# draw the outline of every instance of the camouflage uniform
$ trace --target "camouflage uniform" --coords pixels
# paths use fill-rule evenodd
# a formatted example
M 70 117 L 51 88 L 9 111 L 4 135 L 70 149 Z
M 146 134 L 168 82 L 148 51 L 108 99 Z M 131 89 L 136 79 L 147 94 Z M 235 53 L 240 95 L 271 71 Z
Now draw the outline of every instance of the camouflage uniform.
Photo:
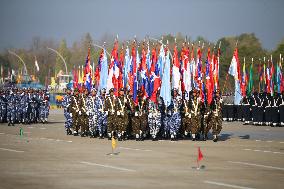
M 181 106 L 181 100 L 180 96 L 175 96 L 177 97 L 173 97 L 171 104 L 168 108 L 168 109 L 170 113 L 169 125 L 170 131 L 171 139 L 176 139 L 181 125 L 181 116 L 180 112 Z
M 191 108 L 190 106 L 191 112 L 191 118 L 192 126 L 191 128 L 192 140 L 195 140 L 195 135 L 198 134 L 199 131 L 201 126 L 201 112 L 200 114 L 201 108 L 201 102 L 200 98 L 196 97 L 193 97 L 195 98 L 191 100 Z
M 147 127 L 147 111 L 148 107 L 146 99 L 140 98 L 137 105 L 135 105 L 135 103 L 133 100 L 129 103 L 131 103 L 132 115 L 131 113 L 132 127 L 132 131 L 136 138 L 136 140 L 145 138 L 146 137 Z
M 4 92 L 5 91 L 1 92 L 0 99 L 0 122 L 2 123 L 6 121 L 7 107 L 7 94 L 6 96 Z
M 94 137 L 96 133 L 97 127 L 96 129 L 97 123 L 97 109 L 95 101 L 96 103 L 96 97 L 91 95 L 90 94 L 87 98 L 86 102 L 86 106 L 88 118 L 89 132 L 90 130 L 91 137 Z
M 7 108 L 7 117 L 8 125 L 12 125 L 10 124 L 14 125 L 15 121 L 15 117 L 16 105 L 16 99 L 15 94 L 11 91 L 9 95 L 7 97 L 7 103 L 8 101 Z
M 89 127 L 88 123 L 89 119 L 88 119 L 86 102 L 87 100 L 87 95 L 83 94 L 81 94 L 79 100 L 79 116 L 80 114 L 79 124 L 81 128 L 81 136 L 83 137 L 87 135 L 88 135 Z
M 157 105 L 155 102 L 151 101 L 149 101 L 148 108 L 148 123 L 150 130 L 150 135 L 151 135 L 153 140 L 156 140 L 157 138 L 157 136 L 161 128 L 161 117 L 162 101 L 160 100 L 158 100 Z
M 191 128 L 191 113 L 189 100 L 184 99 L 183 101 L 182 108 L 182 131 L 184 131 L 184 135 L 187 136 L 189 132 L 190 134 Z
M 104 111 L 105 98 L 102 96 L 98 96 L 100 97 L 96 98 L 95 106 L 97 110 L 97 126 L 96 126 L 100 137 L 101 139 L 106 131 L 107 123 L 107 116 L 105 112 Z
M 221 100 L 219 98 L 215 97 L 211 105 L 212 115 L 211 121 L 209 123 L 209 129 L 212 128 L 212 133 L 214 138 L 213 139 L 215 143 L 218 140 L 217 135 L 221 132 L 222 126 L 222 117 Z
M 115 110 L 116 114 L 115 118 L 117 126 L 118 136 L 119 139 L 123 139 L 121 138 L 125 136 L 125 135 L 128 123 L 128 114 L 126 105 L 127 101 L 127 99 L 123 96 L 125 95 L 121 95 L 116 99 Z
M 106 112 L 107 118 L 107 129 L 109 140 L 113 135 L 113 134 L 116 129 L 116 124 L 117 124 L 116 120 L 115 109 L 116 102 L 116 98 L 113 94 L 112 96 L 109 96 L 106 98 L 104 110 Z
M 71 130 L 72 126 L 72 119 L 71 106 L 70 108 L 71 102 L 71 97 L 72 99 L 71 95 L 67 94 L 63 97 L 62 103 L 64 110 L 64 116 L 66 121 L 65 122 L 65 128 L 67 135 L 68 135 L 72 134 Z
M 73 119 L 72 122 L 73 120 L 73 125 L 74 135 L 78 135 L 79 125 L 80 127 L 79 123 L 80 115 L 79 116 L 80 107 L 79 100 L 80 102 L 79 95 L 73 95 L 71 98 L 71 102 L 70 107 L 71 111 L 69 112 L 71 112 L 70 117 L 71 115 Z

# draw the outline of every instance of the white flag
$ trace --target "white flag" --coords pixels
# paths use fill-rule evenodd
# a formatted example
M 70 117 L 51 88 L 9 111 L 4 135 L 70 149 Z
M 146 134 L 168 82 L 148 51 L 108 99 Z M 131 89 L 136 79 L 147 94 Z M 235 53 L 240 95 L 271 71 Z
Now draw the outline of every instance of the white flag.
M 37 60 L 35 60 L 35 65 L 38 72 L 39 70 L 39 66 Z

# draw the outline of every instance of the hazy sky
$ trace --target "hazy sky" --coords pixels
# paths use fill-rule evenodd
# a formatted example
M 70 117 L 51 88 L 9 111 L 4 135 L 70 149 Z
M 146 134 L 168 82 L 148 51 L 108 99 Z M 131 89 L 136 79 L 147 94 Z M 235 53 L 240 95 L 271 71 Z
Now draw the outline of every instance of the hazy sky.
M 199 35 L 204 37 L 213 42 L 224 36 L 229 36 L 238 35 L 245 32 L 254 32 L 265 48 L 270 49 L 275 48 L 279 41 L 284 38 L 284 0 L 173 0 L 85 0 L 0 0 L 0 50 L 6 48 L 25 47 L 29 47 L 34 36 L 39 36 L 45 39 L 53 39 L 58 41 L 65 38 L 69 47 L 75 41 L 80 39 L 88 31 L 96 41 L 106 32 L 110 34 L 119 34 L 120 38 L 127 39 L 132 38 L 136 34 L 139 38 L 143 38 L 147 35 L 156 36 L 169 33 L 174 35 L 178 32 L 189 36 L 194 39 Z

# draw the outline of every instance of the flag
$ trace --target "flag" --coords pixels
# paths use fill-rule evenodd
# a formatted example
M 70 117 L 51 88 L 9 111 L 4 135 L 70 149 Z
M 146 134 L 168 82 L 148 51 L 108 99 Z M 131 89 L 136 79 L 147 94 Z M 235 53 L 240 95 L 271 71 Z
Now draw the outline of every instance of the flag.
M 112 143 L 111 143 L 112 145 L 112 149 L 113 151 L 116 147 L 116 141 L 114 137 L 112 137 Z
M 88 49 L 88 54 L 86 60 L 84 69 L 84 73 L 83 82 L 85 86 L 88 90 L 89 91 L 91 91 L 92 85 L 92 74 L 90 59 L 90 46 Z
M 170 105 L 171 101 L 171 91 L 170 74 L 170 62 L 169 51 L 167 51 L 167 54 L 165 58 L 165 66 L 164 68 L 161 86 L 161 90 L 160 95 L 163 99 L 166 106 L 166 107 Z M 164 59 L 163 57 L 162 61 Z M 162 64 L 164 63 L 162 62 L 161 62 Z
M 241 86 L 242 96 L 246 96 L 247 80 L 246 82 L 247 75 L 246 77 L 247 73 L 246 75 L 246 70 L 245 57 L 244 60 L 242 72 L 242 77 Z M 250 92 L 249 88 L 248 91 Z
M 125 88 L 128 87 L 129 73 L 130 72 L 131 60 L 129 52 L 129 48 L 127 46 L 126 50 L 125 57 L 124 63 L 125 62 L 123 69 L 124 69 L 123 74 L 123 84 Z
M 212 66 L 213 62 L 212 61 L 211 63 L 210 54 L 210 48 L 208 48 L 207 58 L 206 63 L 206 74 L 205 72 L 206 84 L 207 96 L 206 95 L 206 93 L 203 88 L 203 92 L 204 96 L 203 94 L 205 100 L 203 101 L 206 101 L 206 97 L 207 97 L 207 99 L 208 105 L 210 105 L 213 99 L 213 83 Z M 214 55 L 212 60 L 213 61 L 214 61 Z
M 36 58 L 35 60 L 35 66 L 37 70 L 38 72 L 39 70 L 39 66 Z
M 100 78 L 99 89 L 104 89 L 102 88 L 106 89 L 107 87 L 108 71 L 108 66 L 107 57 L 106 50 L 104 49 L 101 54 L 99 62 L 100 62 Z
M 156 50 L 153 46 L 151 60 L 150 76 L 149 81 L 150 79 L 149 86 L 149 96 L 151 101 L 157 103 L 157 93 L 160 88 L 161 84 L 161 82 L 160 77 L 155 73 L 158 73 L 157 69 L 156 71 L 157 66 L 156 68 L 157 59 Z
M 201 151 L 200 147 L 198 147 L 198 155 L 197 160 L 198 162 L 202 160 L 203 159 L 203 155 Z
M 178 56 L 177 46 L 175 44 L 173 58 L 172 63 L 173 61 L 172 74 L 172 87 L 173 89 L 177 89 L 179 93 L 181 93 L 180 78 L 181 80 L 180 73 L 180 64 Z
M 146 91 L 148 87 L 148 72 L 147 59 L 147 55 L 145 49 L 143 44 L 141 58 L 141 62 L 139 72 L 140 70 L 140 88 L 143 94 L 143 97 L 146 98 L 148 97 L 148 93 Z
M 240 82 L 240 72 L 239 67 L 240 69 L 239 62 L 238 53 L 238 49 L 236 48 L 234 52 L 234 53 L 229 69 L 228 73 L 234 77 L 235 83 L 235 94 L 234 103 L 235 105 L 239 105 L 242 97 L 241 95 Z
M 252 64 L 250 66 L 249 77 L 248 90 L 248 94 L 249 96 L 252 92 L 253 86 L 253 61 Z

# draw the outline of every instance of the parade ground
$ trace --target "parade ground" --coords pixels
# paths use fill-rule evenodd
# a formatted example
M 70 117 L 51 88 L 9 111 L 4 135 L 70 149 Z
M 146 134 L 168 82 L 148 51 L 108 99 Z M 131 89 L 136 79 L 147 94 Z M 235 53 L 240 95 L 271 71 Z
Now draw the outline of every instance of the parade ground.
M 85 188 L 104 188 L 108 189 L 127 188 L 169 188 L 173 189 L 184 188 L 284 188 L 284 128 L 279 127 L 249 126 L 238 122 L 224 123 L 219 142 L 215 143 L 210 140 L 206 141 L 195 141 L 187 140 L 171 141 L 167 140 L 153 141 L 149 140 L 141 141 L 132 140 L 117 142 L 117 147 L 114 155 L 107 155 L 112 152 L 111 141 L 104 139 L 96 139 L 67 136 L 64 130 L 64 119 L 62 110 L 52 110 L 50 115 L 48 124 L 18 125 L 9 127 L 5 124 L 0 124 L 0 188 L 19 188 L 23 189 L 44 188 Z M 200 164 L 200 169 L 196 170 L 197 164 L 198 146 L 200 148 L 204 157 Z M 22 137 L 19 133 L 20 127 L 24 128 Z

